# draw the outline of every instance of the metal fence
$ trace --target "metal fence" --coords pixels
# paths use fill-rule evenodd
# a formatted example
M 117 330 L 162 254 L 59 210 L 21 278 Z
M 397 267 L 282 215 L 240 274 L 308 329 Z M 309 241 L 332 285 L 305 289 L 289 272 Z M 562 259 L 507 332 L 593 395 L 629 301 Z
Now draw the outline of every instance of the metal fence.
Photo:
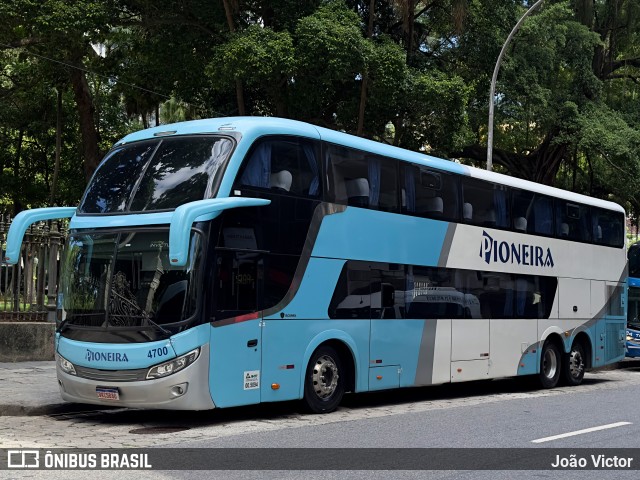
M 60 254 L 66 239 L 67 221 L 49 221 L 32 225 L 26 232 L 22 244 L 20 261 L 15 265 L 0 264 L 0 321 L 55 321 L 57 290 L 59 283 Z M 11 220 L 9 215 L 0 214 L 0 246 L 3 259 L 6 246 L 6 240 Z

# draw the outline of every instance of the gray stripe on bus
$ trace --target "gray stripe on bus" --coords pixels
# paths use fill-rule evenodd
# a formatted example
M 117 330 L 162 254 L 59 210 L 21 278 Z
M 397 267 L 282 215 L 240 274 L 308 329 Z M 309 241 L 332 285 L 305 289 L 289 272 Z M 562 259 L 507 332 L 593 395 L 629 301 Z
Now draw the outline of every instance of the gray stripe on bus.
M 446 267 L 448 259 L 451 249 L 456 228 L 456 223 L 449 223 L 444 239 L 442 247 L 440 256 L 438 262 L 438 267 Z
M 438 320 L 433 319 L 424 320 L 424 324 L 419 353 L 415 379 L 415 385 L 432 385 L 434 362 L 437 324 Z

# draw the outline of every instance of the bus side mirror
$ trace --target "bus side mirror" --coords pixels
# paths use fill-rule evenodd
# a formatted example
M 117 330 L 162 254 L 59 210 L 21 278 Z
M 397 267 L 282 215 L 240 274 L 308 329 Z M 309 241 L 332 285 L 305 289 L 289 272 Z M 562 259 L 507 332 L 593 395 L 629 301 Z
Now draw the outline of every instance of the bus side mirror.
M 392 284 L 386 283 L 381 283 L 381 308 L 392 308 L 394 305 L 394 298 L 395 290 Z

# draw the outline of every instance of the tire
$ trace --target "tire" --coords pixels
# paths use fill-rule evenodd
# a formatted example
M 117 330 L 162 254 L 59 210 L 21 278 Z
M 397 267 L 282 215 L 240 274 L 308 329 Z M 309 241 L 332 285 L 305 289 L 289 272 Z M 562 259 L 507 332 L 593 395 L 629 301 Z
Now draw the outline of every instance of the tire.
M 550 389 L 556 387 L 559 381 L 561 375 L 562 357 L 559 349 L 553 342 L 546 341 L 541 352 L 540 363 L 540 372 L 538 376 L 541 386 L 546 389 Z
M 581 384 L 584 377 L 586 365 L 585 364 L 585 354 L 583 344 L 576 340 L 573 344 L 569 353 L 564 355 L 562 366 L 562 371 L 564 380 L 568 386 L 576 386 Z
M 329 413 L 333 411 L 337 408 L 341 401 L 345 392 L 345 383 L 346 373 L 343 369 L 343 364 L 337 351 L 333 348 L 329 346 L 320 346 L 312 355 L 306 370 L 303 401 L 308 410 L 314 413 Z

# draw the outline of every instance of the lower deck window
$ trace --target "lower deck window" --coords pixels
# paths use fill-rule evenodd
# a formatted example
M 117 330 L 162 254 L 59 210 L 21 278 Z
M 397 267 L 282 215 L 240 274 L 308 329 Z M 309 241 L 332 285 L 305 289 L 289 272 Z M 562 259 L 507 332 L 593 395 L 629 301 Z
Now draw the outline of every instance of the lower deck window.
M 445 319 L 468 318 L 500 319 L 523 318 L 549 318 L 557 289 L 557 277 L 551 277 L 457 269 L 348 261 L 342 271 L 329 306 L 329 318 L 368 318 Z

